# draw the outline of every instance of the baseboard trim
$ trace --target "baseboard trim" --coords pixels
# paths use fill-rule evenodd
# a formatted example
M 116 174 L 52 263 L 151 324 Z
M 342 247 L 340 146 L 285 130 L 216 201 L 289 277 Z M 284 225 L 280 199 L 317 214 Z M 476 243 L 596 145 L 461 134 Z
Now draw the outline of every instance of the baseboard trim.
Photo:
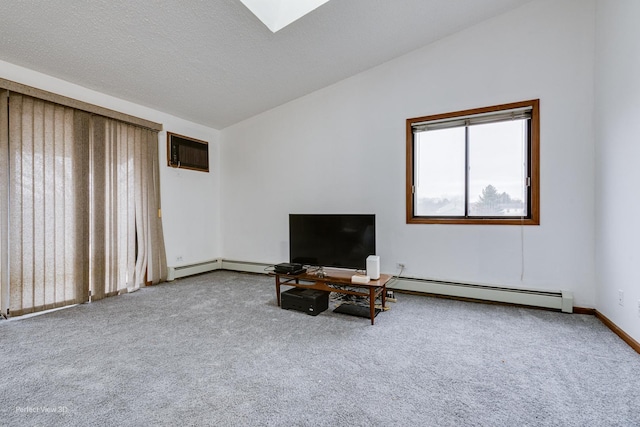
M 577 314 L 592 315 L 596 315 L 596 311 L 594 308 L 582 307 L 575 307 L 574 305 L 573 309 L 573 313 Z
M 612 331 L 617 335 L 624 341 L 633 349 L 640 354 L 640 343 L 633 338 L 604 315 L 597 310 L 594 310 L 594 315 L 599 319 Z
M 582 307 L 574 307 L 573 311 L 575 314 L 579 314 L 592 315 L 599 319 L 602 323 L 618 336 L 633 349 L 640 354 L 640 342 L 637 341 L 629 335 L 608 318 L 596 309 L 592 308 Z

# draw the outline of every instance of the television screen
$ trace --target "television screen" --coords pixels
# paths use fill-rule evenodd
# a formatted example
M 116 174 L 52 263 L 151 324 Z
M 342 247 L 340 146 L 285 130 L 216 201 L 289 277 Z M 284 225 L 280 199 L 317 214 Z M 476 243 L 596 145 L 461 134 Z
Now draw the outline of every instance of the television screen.
M 323 267 L 334 267 L 352 269 L 366 269 L 366 258 L 370 255 L 376 255 L 375 236 L 375 214 L 290 214 L 289 218 L 290 246 L 290 262 Z

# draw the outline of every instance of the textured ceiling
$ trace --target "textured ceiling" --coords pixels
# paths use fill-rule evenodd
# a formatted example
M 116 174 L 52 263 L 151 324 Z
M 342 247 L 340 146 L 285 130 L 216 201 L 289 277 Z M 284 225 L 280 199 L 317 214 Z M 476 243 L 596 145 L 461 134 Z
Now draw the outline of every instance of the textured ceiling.
M 198 123 L 220 129 L 353 75 L 406 53 L 466 27 L 526 3 L 531 0 L 332 0 L 274 34 L 266 27 L 238 0 L 13 0 L 0 4 L 0 59 Z

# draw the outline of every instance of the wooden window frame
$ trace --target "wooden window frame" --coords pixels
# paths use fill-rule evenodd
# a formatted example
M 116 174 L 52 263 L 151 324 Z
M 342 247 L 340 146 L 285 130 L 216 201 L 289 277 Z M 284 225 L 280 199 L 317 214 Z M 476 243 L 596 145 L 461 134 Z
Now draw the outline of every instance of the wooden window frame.
M 167 132 L 167 165 L 174 168 L 187 169 L 196 171 L 209 172 L 210 168 L 209 161 L 209 151 L 208 142 L 170 132 Z M 179 156 L 177 161 L 174 161 L 174 154 L 172 142 L 174 137 L 186 141 L 188 145 L 196 146 L 201 145 L 205 147 L 202 151 L 206 151 L 206 166 L 186 163 L 185 165 L 180 161 Z
M 472 109 L 448 113 L 406 119 L 406 224 L 473 224 L 496 225 L 540 225 L 540 126 L 539 105 L 539 99 Z M 415 216 L 415 210 L 413 189 L 414 191 L 414 135 L 413 126 L 417 123 L 490 113 L 517 108 L 531 107 L 530 136 L 528 147 L 528 176 L 529 180 L 528 203 L 528 215 L 524 217 L 508 218 L 456 217 Z

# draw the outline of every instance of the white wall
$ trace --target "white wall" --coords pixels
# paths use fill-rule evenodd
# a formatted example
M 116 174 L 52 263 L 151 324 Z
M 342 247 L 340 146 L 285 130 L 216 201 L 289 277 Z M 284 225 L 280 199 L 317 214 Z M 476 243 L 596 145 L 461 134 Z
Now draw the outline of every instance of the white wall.
M 161 191 L 163 214 L 163 222 L 168 264 L 172 266 L 213 259 L 221 256 L 220 218 L 220 192 L 219 131 L 206 127 L 145 107 L 84 88 L 80 86 L 5 62 L 0 61 L 0 77 L 41 89 L 111 109 L 163 124 L 165 130 L 159 134 L 159 144 Z M 211 173 L 206 173 L 172 169 L 166 166 L 166 131 L 177 133 L 209 142 Z M 182 261 L 177 261 L 178 257 L 182 257 Z
M 222 131 L 222 207 L 224 258 L 274 263 L 288 260 L 288 213 L 375 213 L 377 217 L 377 245 L 384 272 L 394 273 L 397 261 L 408 265 L 404 275 L 541 289 L 573 290 L 576 305 L 594 307 L 594 194 L 593 80 L 595 0 L 551 0 L 532 3 L 358 75 L 250 119 Z M 452 225 L 406 225 L 405 220 L 405 122 L 406 118 L 537 98 L 541 98 L 541 225 L 537 227 Z
M 597 280 L 598 287 L 596 308 L 635 339 L 640 342 L 640 223 L 637 215 L 640 210 L 640 192 L 637 187 L 640 180 L 640 86 L 640 50 L 638 44 L 640 37 L 640 28 L 637 21 L 640 16 L 640 3 L 636 0 L 599 0 L 597 4 L 596 95 L 597 164 L 596 235 Z M 624 307 L 618 304 L 618 293 L 621 289 L 624 294 Z
M 636 159 L 640 159 L 640 52 L 637 47 L 640 31 L 634 20 L 640 13 L 640 3 L 635 0 L 553 0 L 535 2 L 222 131 L 218 131 L 5 62 L 0 61 L 0 77 L 165 124 L 163 129 L 210 142 L 210 174 L 166 168 L 166 131 L 159 134 L 163 215 L 168 263 L 174 266 L 219 258 L 278 263 L 288 259 L 288 213 L 376 213 L 378 225 L 378 249 L 385 272 L 395 272 L 396 261 L 408 264 L 407 276 L 466 281 L 527 288 L 573 290 L 576 305 L 595 307 L 634 338 L 640 341 L 640 245 L 640 222 L 633 216 L 640 208 L 636 185 L 640 180 Z M 408 225 L 404 221 L 405 150 L 404 127 L 406 118 L 534 98 L 541 98 L 541 221 L 540 227 Z M 624 306 L 618 305 L 618 290 L 624 292 Z

